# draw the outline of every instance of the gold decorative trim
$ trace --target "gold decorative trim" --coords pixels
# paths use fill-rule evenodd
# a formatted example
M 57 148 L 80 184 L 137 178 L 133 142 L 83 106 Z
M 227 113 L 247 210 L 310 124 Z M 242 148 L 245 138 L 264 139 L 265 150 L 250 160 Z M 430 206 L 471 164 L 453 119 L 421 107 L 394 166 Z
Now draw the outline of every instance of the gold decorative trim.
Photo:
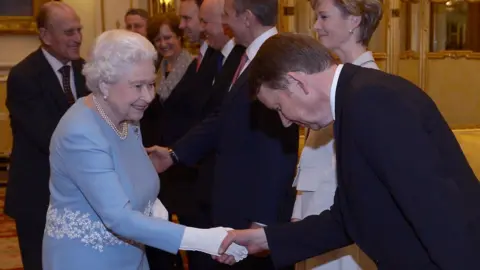
M 33 18 L 28 16 L 14 16 L 10 17 L 4 16 L 6 17 L 0 17 L 0 32 L 8 34 L 33 34 L 37 33 L 36 24 Z
M 420 56 L 418 52 L 410 50 L 406 51 L 405 51 L 400 54 L 400 59 L 403 60 L 408 60 L 412 59 L 413 60 L 419 60 L 420 58 Z
M 104 0 L 100 0 L 101 19 L 101 26 L 102 32 L 105 32 L 106 30 L 105 13 L 105 2 Z
M 472 60 L 480 60 L 480 54 L 479 52 L 467 51 L 441 51 L 439 52 L 428 52 L 427 54 L 427 58 L 430 59 L 444 59 L 448 58 L 453 59 L 460 59 L 462 58 Z
M 416 4 L 420 3 L 420 0 L 400 0 L 401 2 L 408 3 Z
M 8 74 L 10 70 L 14 65 L 13 63 L 0 63 L 0 82 L 6 82 L 8 77 Z
M 388 58 L 388 57 L 387 53 L 383 52 L 374 52 L 372 53 L 375 60 L 387 60 Z
M 42 5 L 47 2 L 52 0 L 33 0 L 32 3 L 33 16 L 0 16 L 0 34 L 37 34 L 37 29 L 35 19 L 35 17 L 39 10 Z
M 387 60 L 388 58 L 388 57 L 387 53 L 383 52 L 372 52 L 373 58 L 376 60 Z M 335 54 L 332 54 L 333 58 L 338 61 L 340 61 L 339 57 Z
M 453 125 L 450 127 L 453 131 L 458 130 L 456 131 L 460 130 L 464 131 L 465 130 L 470 130 L 475 131 L 479 129 L 480 129 L 480 124 L 473 124 L 467 125 L 461 124 L 463 125 Z
M 439 4 L 443 4 L 447 2 L 449 2 L 449 0 L 428 0 L 428 2 L 433 3 Z M 461 0 L 464 2 L 471 3 L 475 3 L 480 2 L 480 0 Z

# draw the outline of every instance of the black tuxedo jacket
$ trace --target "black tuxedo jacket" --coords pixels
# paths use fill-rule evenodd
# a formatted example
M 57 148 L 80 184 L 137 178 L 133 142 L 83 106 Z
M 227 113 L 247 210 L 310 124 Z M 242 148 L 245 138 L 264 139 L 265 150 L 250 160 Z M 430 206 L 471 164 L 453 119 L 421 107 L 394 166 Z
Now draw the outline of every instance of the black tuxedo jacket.
M 377 265 L 379 270 L 440 270 L 480 269 L 480 186 L 452 132 L 434 103 L 422 90 L 402 78 L 374 70 L 346 64 L 340 74 L 335 100 L 336 120 L 334 126 L 336 142 L 338 185 L 333 206 L 317 216 L 309 217 L 300 222 L 266 228 L 266 234 L 273 259 L 277 266 L 287 265 L 355 242 Z
M 13 147 L 10 160 L 9 178 L 7 188 L 5 207 L 5 213 L 13 218 L 32 217 L 39 216 L 45 218 L 49 202 L 49 176 L 50 172 L 49 159 L 49 146 L 51 137 L 60 119 L 69 107 L 66 96 L 55 72 L 49 64 L 42 51 L 38 49 L 12 68 L 8 76 L 6 105 L 9 111 L 13 138 Z M 72 61 L 77 97 L 85 96 L 88 92 L 85 83 L 85 79 L 81 73 L 84 62 L 81 58 L 80 60 Z
M 221 225 L 241 229 L 249 227 L 252 222 L 257 222 L 269 225 L 289 220 L 293 206 L 294 195 L 291 184 L 296 168 L 298 144 L 298 127 L 283 128 L 277 113 L 269 110 L 257 101 L 252 101 L 249 94 L 250 90 L 247 82 L 248 72 L 248 67 L 225 96 L 220 110 L 210 116 L 192 130 L 172 147 L 182 163 L 192 165 L 214 149 L 216 154 L 213 189 L 212 212 L 214 225 Z

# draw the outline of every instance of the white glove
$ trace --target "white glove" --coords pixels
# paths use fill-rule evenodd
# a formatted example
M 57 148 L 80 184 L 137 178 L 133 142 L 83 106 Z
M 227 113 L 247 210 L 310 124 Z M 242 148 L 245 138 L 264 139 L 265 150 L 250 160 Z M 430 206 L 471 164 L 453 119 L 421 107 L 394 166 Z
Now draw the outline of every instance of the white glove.
M 167 210 L 164 206 L 159 199 L 156 199 L 153 205 L 152 210 L 152 216 L 156 218 L 160 218 L 165 220 L 169 220 L 169 214 Z
M 218 251 L 222 242 L 227 235 L 227 231 L 233 229 L 229 228 L 219 227 L 208 229 L 201 229 L 189 227 L 186 227 L 185 230 L 180 247 L 181 250 L 185 250 L 198 251 L 210 254 L 211 255 L 219 256 Z M 228 248 L 225 253 L 234 257 L 236 262 L 237 262 L 247 257 L 248 253 L 247 249 L 244 247 L 234 243 L 232 243 Z

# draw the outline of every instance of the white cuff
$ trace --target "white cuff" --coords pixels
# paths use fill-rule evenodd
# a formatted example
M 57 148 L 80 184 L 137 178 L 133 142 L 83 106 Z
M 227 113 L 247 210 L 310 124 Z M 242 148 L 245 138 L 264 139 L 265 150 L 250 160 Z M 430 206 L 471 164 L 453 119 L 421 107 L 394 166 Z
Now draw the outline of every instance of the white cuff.
M 180 250 L 200 251 L 212 255 L 219 256 L 218 251 L 222 242 L 227 235 L 227 231 L 231 229 L 219 227 L 208 229 L 199 229 L 190 227 L 186 227 L 180 246 Z M 248 253 L 246 248 L 234 243 L 230 245 L 225 253 L 234 257 L 237 262 L 247 257 Z
M 164 206 L 159 199 L 156 199 L 153 205 L 152 210 L 152 216 L 156 218 L 160 218 L 165 220 L 169 220 L 169 214 L 167 210 Z
M 297 194 L 296 199 L 294 205 L 292 216 L 292 219 L 302 219 L 302 194 L 300 193 L 301 194 Z

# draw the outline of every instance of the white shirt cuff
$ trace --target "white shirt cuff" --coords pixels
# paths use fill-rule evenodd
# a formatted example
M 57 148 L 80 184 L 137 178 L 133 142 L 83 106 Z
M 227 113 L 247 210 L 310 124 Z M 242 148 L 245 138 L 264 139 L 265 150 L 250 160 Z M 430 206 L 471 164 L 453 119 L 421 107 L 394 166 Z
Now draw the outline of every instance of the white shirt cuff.
M 222 242 L 227 235 L 227 230 L 231 230 L 230 229 L 219 227 L 208 229 L 199 229 L 190 227 L 186 227 L 180 246 L 180 250 L 200 251 L 212 255 L 219 256 L 218 251 Z M 247 257 L 248 253 L 246 248 L 233 243 L 227 250 L 225 253 L 233 256 L 237 262 Z

